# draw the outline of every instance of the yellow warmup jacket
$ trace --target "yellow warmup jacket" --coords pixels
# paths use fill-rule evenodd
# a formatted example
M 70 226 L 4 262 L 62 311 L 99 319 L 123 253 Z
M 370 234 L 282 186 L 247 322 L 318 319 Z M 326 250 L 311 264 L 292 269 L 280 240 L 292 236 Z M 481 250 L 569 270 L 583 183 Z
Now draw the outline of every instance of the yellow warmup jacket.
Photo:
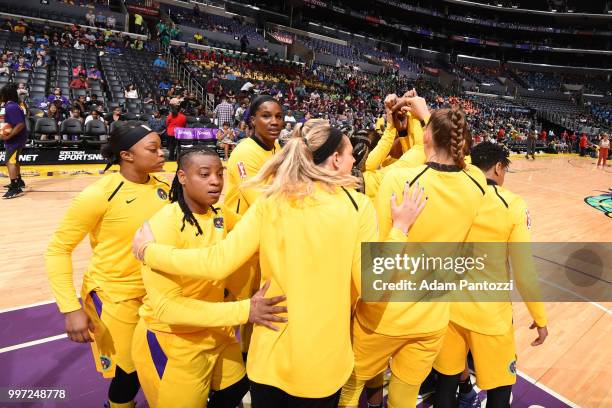
M 485 197 L 468 235 L 467 242 L 485 243 L 483 247 L 488 256 L 485 272 L 478 280 L 497 281 L 508 281 L 510 277 L 507 261 L 512 265 L 512 278 L 522 294 L 529 293 L 528 297 L 532 300 L 539 292 L 533 263 L 526 245 L 518 244 L 531 242 L 530 226 L 531 222 L 525 201 L 518 195 L 488 181 Z M 465 328 L 482 334 L 499 335 L 506 334 L 512 325 L 512 304 L 508 302 L 452 302 L 450 320 Z M 530 301 L 525 303 L 531 315 L 538 326 L 542 327 L 546 325 L 547 321 L 543 303 Z M 489 243 L 500 243 L 494 246 Z
M 411 168 L 392 169 L 385 177 L 375 200 L 375 205 L 379 223 L 380 241 L 386 241 L 392 228 L 391 212 L 389 203 L 393 192 L 401 199 L 406 181 L 413 185 L 417 182 L 423 187 L 428 198 L 427 205 L 410 229 L 407 241 L 420 243 L 433 242 L 464 242 L 478 210 L 484 199 L 486 180 L 483 173 L 476 167 L 469 165 L 463 170 L 455 166 L 441 166 L 432 164 Z M 366 327 L 378 333 L 395 336 L 434 332 L 445 328 L 449 321 L 449 306 L 447 302 L 359 302 L 357 306 L 356 318 Z
M 49 244 L 45 256 L 47 274 L 59 308 L 63 314 L 82 308 L 75 293 L 71 253 L 88 233 L 93 254 L 83 280 L 83 284 L 87 292 L 99 288 L 115 302 L 142 297 L 145 293 L 140 271 L 140 264 L 131 253 L 131 244 L 136 230 L 149 218 L 167 203 L 169 187 L 167 183 L 153 174 L 147 184 L 139 184 L 128 181 L 119 173 L 107 175 L 86 188 L 76 196 Z

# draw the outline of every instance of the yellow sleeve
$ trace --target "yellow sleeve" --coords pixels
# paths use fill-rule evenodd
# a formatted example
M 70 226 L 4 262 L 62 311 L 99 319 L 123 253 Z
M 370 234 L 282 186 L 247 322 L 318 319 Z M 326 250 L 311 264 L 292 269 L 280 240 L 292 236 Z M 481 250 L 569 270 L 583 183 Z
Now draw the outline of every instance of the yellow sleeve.
M 371 242 L 376 242 L 378 239 L 378 227 L 376 219 L 376 212 L 372 203 L 371 200 L 366 198 L 362 202 L 359 207 L 359 220 L 360 224 L 359 229 L 359 236 L 356 242 L 356 247 L 354 253 L 352 268 L 352 279 L 351 300 L 351 304 L 355 304 L 356 300 L 360 297 L 361 291 L 361 263 L 362 259 L 365 259 L 362 253 L 362 243 Z
M 179 275 L 211 280 L 222 280 L 235 271 L 255 254 L 259 249 L 262 214 L 260 208 L 263 202 L 259 199 L 244 215 L 241 220 L 228 235 L 225 239 L 212 246 L 198 249 L 178 249 L 168 245 L 153 243 L 148 246 L 145 252 L 145 264 L 154 269 L 168 274 Z
M 411 146 L 420 145 L 424 144 L 423 138 L 424 134 L 424 129 L 421 124 L 421 121 L 409 114 L 408 125 L 409 136 L 411 141 Z
M 250 310 L 250 299 L 234 302 L 208 302 L 183 296 L 182 289 L 178 283 L 174 281 L 172 276 L 157 272 L 144 265 L 141 270 L 148 297 L 154 313 L 154 318 L 162 323 L 170 325 L 187 325 L 195 327 L 218 327 L 239 325 L 247 322 Z
M 392 173 L 388 173 L 383 179 L 377 194 L 375 195 L 374 204 L 378 221 L 379 235 L 378 240 L 382 242 L 386 241 L 392 228 L 392 222 L 390 202 L 391 196 L 392 195 L 395 178 Z
M 395 139 L 397 135 L 397 131 L 394 127 L 392 123 L 389 123 L 384 132 L 376 147 L 370 152 L 367 158 L 365 167 L 366 171 L 374 171 L 378 169 L 382 163 L 387 157 L 393 145 Z
M 531 226 L 531 221 L 527 206 L 523 199 L 518 199 L 511 204 L 511 214 L 515 222 L 509 238 L 509 256 L 514 278 L 518 289 L 524 299 L 529 299 L 525 303 L 533 319 L 539 327 L 543 327 L 547 325 L 547 319 L 543 302 L 536 302 L 532 300 L 541 298 L 537 274 L 532 258 L 532 254 L 530 246 L 531 238 L 530 230 Z
M 45 260 L 47 275 L 59 309 L 63 313 L 71 312 L 81 308 L 74 286 L 72 259 L 71 255 L 74 249 L 95 227 L 103 217 L 106 210 L 107 199 L 101 189 L 94 185 L 87 188 L 76 196 L 56 231 L 52 237 L 45 254 Z M 92 245 L 96 245 L 93 238 Z

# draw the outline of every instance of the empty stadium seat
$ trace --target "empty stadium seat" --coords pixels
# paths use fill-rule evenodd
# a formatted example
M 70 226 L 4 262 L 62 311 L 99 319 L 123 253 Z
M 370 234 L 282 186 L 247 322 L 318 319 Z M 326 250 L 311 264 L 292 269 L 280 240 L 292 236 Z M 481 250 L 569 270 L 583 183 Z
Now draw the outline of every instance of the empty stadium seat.
M 80 144 L 82 140 L 81 136 L 83 133 L 83 129 L 81 121 L 73 118 L 70 118 L 65 120 L 61 123 L 60 132 L 62 136 L 62 140 L 59 142 L 63 145 L 71 145 Z
M 86 145 L 95 146 L 100 146 L 106 142 L 107 130 L 106 126 L 104 122 L 100 120 L 91 120 L 86 123 L 84 132 L 83 137 Z
M 49 118 L 38 118 L 35 123 L 34 130 L 34 144 L 39 146 L 48 147 L 53 147 L 58 145 L 59 143 L 55 138 L 58 134 L 58 127 L 55 119 Z M 42 136 L 47 136 L 50 140 L 41 140 Z

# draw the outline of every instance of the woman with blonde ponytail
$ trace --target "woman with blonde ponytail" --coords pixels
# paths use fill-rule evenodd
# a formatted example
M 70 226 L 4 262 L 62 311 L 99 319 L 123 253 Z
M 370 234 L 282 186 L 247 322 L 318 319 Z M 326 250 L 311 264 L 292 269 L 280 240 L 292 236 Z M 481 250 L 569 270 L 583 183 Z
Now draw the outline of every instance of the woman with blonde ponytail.
M 406 105 L 410 113 L 424 124 L 424 149 L 427 160 L 426 164 L 416 167 L 390 170 L 385 176 L 374 201 L 379 223 L 380 241 L 386 241 L 392 231 L 393 219 L 387 202 L 395 195 L 399 196 L 406 186 L 418 183 L 427 191 L 428 201 L 427 207 L 411 228 L 408 242 L 463 242 L 466 237 L 483 199 L 486 185 L 484 174 L 477 168 L 465 163 L 464 148 L 469 136 L 464 112 L 458 106 L 434 111 L 430 117 L 424 98 L 403 98 L 396 106 L 397 110 Z M 415 407 L 420 385 L 429 373 L 439 350 L 449 321 L 449 305 L 444 302 L 367 302 L 358 301 L 352 327 L 352 340 L 355 357 L 355 369 L 342 391 L 340 407 L 356 407 L 365 383 L 384 371 L 390 363 L 392 376 L 390 381 L 388 407 L 393 408 Z
M 360 290 L 361 242 L 377 241 L 378 235 L 375 210 L 369 199 L 354 190 L 359 181 L 350 175 L 354 161 L 350 140 L 324 120 L 311 120 L 302 125 L 298 125 L 282 151 L 269 160 L 248 185 L 261 186 L 262 194 L 243 216 L 226 238 L 214 246 L 200 249 L 179 249 L 154 243 L 154 237 L 146 224 L 136 236 L 133 248 L 135 255 L 150 267 L 169 274 L 190 276 L 214 280 L 224 279 L 255 253 L 259 251 L 262 280 L 271 280 L 267 296 L 286 296 L 287 322 L 280 322 L 276 332 L 257 325 L 253 329 L 247 365 L 247 373 L 252 382 L 251 399 L 253 407 L 337 407 L 340 389 L 349 377 L 354 361 L 350 336 L 351 310 Z M 390 235 L 395 240 L 405 242 L 408 229 L 425 205 L 421 192 L 410 196 L 406 188 L 402 205 L 388 204 L 394 228 Z

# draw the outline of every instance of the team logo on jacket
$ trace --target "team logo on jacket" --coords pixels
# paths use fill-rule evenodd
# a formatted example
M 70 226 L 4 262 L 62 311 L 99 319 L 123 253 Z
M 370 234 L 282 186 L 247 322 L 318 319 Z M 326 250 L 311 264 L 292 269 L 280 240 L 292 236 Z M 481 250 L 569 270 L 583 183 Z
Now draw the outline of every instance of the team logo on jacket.
M 526 211 L 526 223 L 527 229 L 529 229 L 530 230 L 532 226 L 532 221 L 529 210 L 527 208 Z
M 238 173 L 239 171 L 239 176 L 241 179 L 245 179 L 247 176 L 246 168 L 245 167 L 243 162 L 242 161 L 237 163 Z
M 223 229 L 224 225 L 224 221 L 223 217 L 217 217 L 213 219 L 214 225 L 214 227 L 217 229 Z
M 112 363 L 110 358 L 106 356 L 100 356 L 100 360 L 101 366 L 104 371 L 108 370 L 111 366 Z
M 515 360 L 511 362 L 508 367 L 509 372 L 513 375 L 516 375 L 516 360 Z
M 157 191 L 157 193 L 160 199 L 165 200 L 168 198 L 168 194 L 167 193 L 164 189 L 160 188 L 158 188 Z

